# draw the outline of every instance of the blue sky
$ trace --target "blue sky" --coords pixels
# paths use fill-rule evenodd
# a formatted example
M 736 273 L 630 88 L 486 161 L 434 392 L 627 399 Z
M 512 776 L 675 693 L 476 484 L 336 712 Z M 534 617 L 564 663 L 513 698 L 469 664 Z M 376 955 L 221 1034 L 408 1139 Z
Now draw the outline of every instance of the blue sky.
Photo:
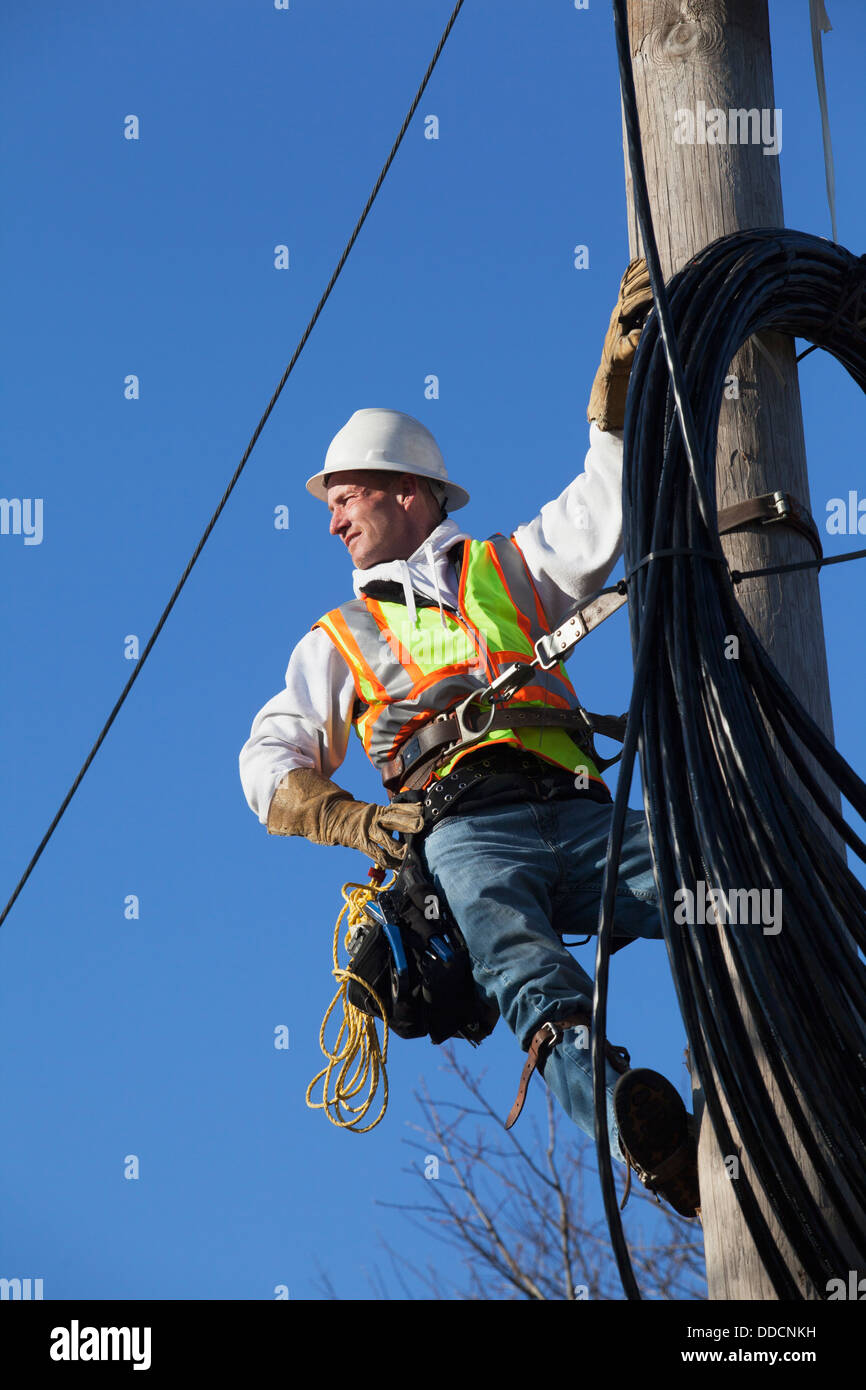
M 420 1115 L 412 1093 L 424 1076 L 435 1094 L 455 1097 L 430 1044 L 394 1042 L 388 1119 L 368 1136 L 341 1134 L 303 1101 L 319 1063 L 318 1028 L 331 995 L 330 944 L 342 883 L 367 872 L 358 854 L 267 837 L 242 798 L 236 759 L 255 712 L 280 688 L 291 647 L 320 614 L 350 595 L 347 556 L 327 534 L 327 512 L 303 488 L 337 429 L 362 405 L 389 406 L 417 415 L 436 433 L 452 475 L 473 493 L 459 520 L 480 536 L 527 521 L 584 466 L 586 400 L 628 250 L 616 62 L 610 6 L 467 2 L 369 221 L 232 499 L 119 720 L 1 933 L 3 1143 L 0 1147 L 0 1276 L 43 1277 L 45 1298 L 271 1299 L 280 1283 L 297 1299 L 320 1297 L 316 1269 L 327 1271 L 341 1297 L 368 1298 L 378 1234 L 419 1262 L 454 1259 L 376 1201 L 421 1201 L 417 1155 L 403 1144 Z M 92 0 L 85 6 L 7 4 L 3 19 L 4 294 L 2 496 L 43 500 L 42 543 L 2 534 L 2 898 L 5 902 L 130 672 L 123 639 L 146 639 L 234 468 L 351 231 L 451 11 L 448 4 L 293 0 L 288 11 L 243 0 L 124 7 Z M 777 107 L 784 113 L 781 161 L 787 226 L 830 235 L 806 3 L 771 5 Z M 833 0 L 825 46 L 841 242 L 858 255 L 864 246 L 862 71 L 866 8 Z M 866 489 L 862 476 L 863 397 L 831 358 L 814 352 L 800 368 L 814 516 L 822 523 L 829 499 Z M 637 943 L 614 960 L 608 1035 L 685 1088 L 683 1031 L 661 944 Z M 821 577 L 837 744 L 863 769 L 861 569 L 833 567 Z M 589 708 L 619 711 L 627 707 L 632 665 L 624 615 L 584 644 L 569 673 Z M 470 1060 L 488 1073 L 490 1096 L 507 1112 L 523 1059 L 515 1042 L 500 1029 Z M 378 799 L 378 778 L 356 750 L 340 772 L 355 796 Z M 828 554 L 856 547 L 857 537 L 825 536 Z M 575 244 L 589 246 L 589 269 L 573 269 Z M 424 116 L 439 116 L 440 139 L 424 139 Z M 274 1050 L 274 1027 L 289 1028 L 290 1049 Z M 140 139 L 123 138 L 127 115 L 139 116 Z M 141 398 L 124 399 L 124 378 L 135 373 Z M 439 400 L 424 397 L 429 372 L 440 377 Z M 278 244 L 289 246 L 289 269 L 273 268 Z M 139 1156 L 140 1178 L 123 1177 L 128 1154 Z M 123 916 L 128 894 L 141 900 L 138 920 Z M 289 530 L 273 528 L 278 505 L 290 510 Z

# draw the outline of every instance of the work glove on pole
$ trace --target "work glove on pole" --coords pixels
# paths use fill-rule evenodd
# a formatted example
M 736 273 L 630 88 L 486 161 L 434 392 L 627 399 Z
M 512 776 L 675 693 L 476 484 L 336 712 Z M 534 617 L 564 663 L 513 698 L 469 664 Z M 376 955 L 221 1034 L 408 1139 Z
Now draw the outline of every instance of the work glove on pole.
M 625 406 L 630 373 L 641 330 L 653 303 L 648 269 L 644 258 L 637 258 L 629 263 L 621 282 L 618 300 L 612 314 L 604 343 L 601 361 L 593 384 L 586 417 L 601 430 L 621 430 L 624 425 Z
M 382 868 L 399 868 L 407 846 L 391 839 L 392 831 L 405 836 L 421 831 L 423 824 L 423 809 L 418 803 L 399 803 L 387 806 L 357 801 L 347 792 L 314 769 L 295 769 L 287 774 L 275 792 L 269 810 L 267 828 L 269 834 L 300 835 L 317 844 L 339 844 L 360 850 Z

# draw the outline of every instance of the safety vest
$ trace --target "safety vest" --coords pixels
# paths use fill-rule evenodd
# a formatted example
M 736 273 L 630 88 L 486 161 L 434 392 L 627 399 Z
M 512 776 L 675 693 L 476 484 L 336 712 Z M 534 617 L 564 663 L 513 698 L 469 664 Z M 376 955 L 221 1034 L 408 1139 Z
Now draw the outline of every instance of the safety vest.
M 465 540 L 458 566 L 460 577 L 457 611 L 444 607 L 444 625 L 436 602 L 416 596 L 417 614 L 412 625 L 400 585 L 389 582 L 371 582 L 361 596 L 333 609 L 313 625 L 328 634 L 352 672 L 357 696 L 352 720 L 369 758 L 380 771 L 402 744 L 435 715 L 450 710 L 474 690 L 484 690 L 504 669 L 518 661 L 533 661 L 535 641 L 552 630 L 517 542 L 498 533 L 485 541 Z M 551 726 L 495 729 L 436 769 L 427 782 L 446 776 L 460 758 L 487 744 L 513 744 L 573 773 L 584 767 L 590 780 L 605 786 L 596 766 L 565 730 Z M 546 672 L 541 670 L 514 697 L 515 704 L 564 710 L 578 708 L 579 702 L 561 662 Z

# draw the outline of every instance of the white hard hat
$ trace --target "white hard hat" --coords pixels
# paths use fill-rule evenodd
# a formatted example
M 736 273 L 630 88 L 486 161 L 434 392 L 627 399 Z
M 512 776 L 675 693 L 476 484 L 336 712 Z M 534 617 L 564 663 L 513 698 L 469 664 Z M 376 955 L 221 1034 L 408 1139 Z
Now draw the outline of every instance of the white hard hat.
M 442 485 L 446 507 L 449 512 L 465 505 L 470 498 L 467 492 L 449 480 L 443 458 L 434 437 L 420 421 L 399 411 L 366 407 L 355 412 L 335 436 L 328 449 L 323 469 L 307 481 L 306 488 L 315 497 L 327 501 L 326 477 L 343 472 L 365 469 L 420 475 Z

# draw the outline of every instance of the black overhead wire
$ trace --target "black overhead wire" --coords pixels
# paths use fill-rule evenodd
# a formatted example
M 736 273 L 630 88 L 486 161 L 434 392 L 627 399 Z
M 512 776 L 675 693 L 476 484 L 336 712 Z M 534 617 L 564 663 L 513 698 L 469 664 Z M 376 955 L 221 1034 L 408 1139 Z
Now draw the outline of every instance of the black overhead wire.
M 464 2 L 458 0 L 444 29 L 436 49 L 373 188 L 324 291 L 260 420 L 226 489 L 126 683 L 75 779 L 0 915 L 0 927 L 5 920 L 76 792 L 138 677 L 234 488 L 319 317 L 343 268 L 384 181 Z
M 866 341 L 862 323 L 866 289 L 866 261 L 821 238 L 782 229 L 748 231 L 717 239 L 664 286 L 648 202 L 630 57 L 625 0 L 613 0 L 630 165 L 654 300 L 633 365 L 624 430 L 623 535 L 635 677 L 608 848 L 599 924 L 593 1027 L 593 1064 L 599 1168 L 612 1242 L 627 1297 L 640 1298 L 616 1204 L 609 1151 L 603 1048 L 615 888 L 631 774 L 638 749 L 663 930 L 691 1054 L 723 1155 L 737 1152 L 720 1097 L 730 1106 L 758 1183 L 807 1278 L 818 1293 L 849 1267 L 851 1249 L 866 1253 L 866 970 L 855 953 L 866 948 L 866 892 L 814 818 L 816 807 L 864 863 L 866 847 L 842 818 L 802 755 L 805 746 L 858 815 L 866 818 L 866 786 L 821 731 L 776 670 L 735 600 L 733 580 L 819 565 L 818 560 L 729 575 L 715 522 L 715 460 L 719 411 L 727 365 L 749 336 L 769 330 L 803 338 L 832 353 L 866 391 Z M 803 1147 L 851 1245 L 843 1247 L 812 1192 L 781 1125 L 738 1004 L 718 932 L 674 923 L 675 893 L 700 884 L 782 892 L 782 931 L 769 936 L 744 923 L 725 926 L 750 1021 Z M 742 1169 L 733 1189 L 778 1297 L 798 1300 L 802 1295 Z M 767 738 L 765 720 L 800 781 L 795 789 Z M 739 660 L 725 659 L 726 638 L 739 640 Z

